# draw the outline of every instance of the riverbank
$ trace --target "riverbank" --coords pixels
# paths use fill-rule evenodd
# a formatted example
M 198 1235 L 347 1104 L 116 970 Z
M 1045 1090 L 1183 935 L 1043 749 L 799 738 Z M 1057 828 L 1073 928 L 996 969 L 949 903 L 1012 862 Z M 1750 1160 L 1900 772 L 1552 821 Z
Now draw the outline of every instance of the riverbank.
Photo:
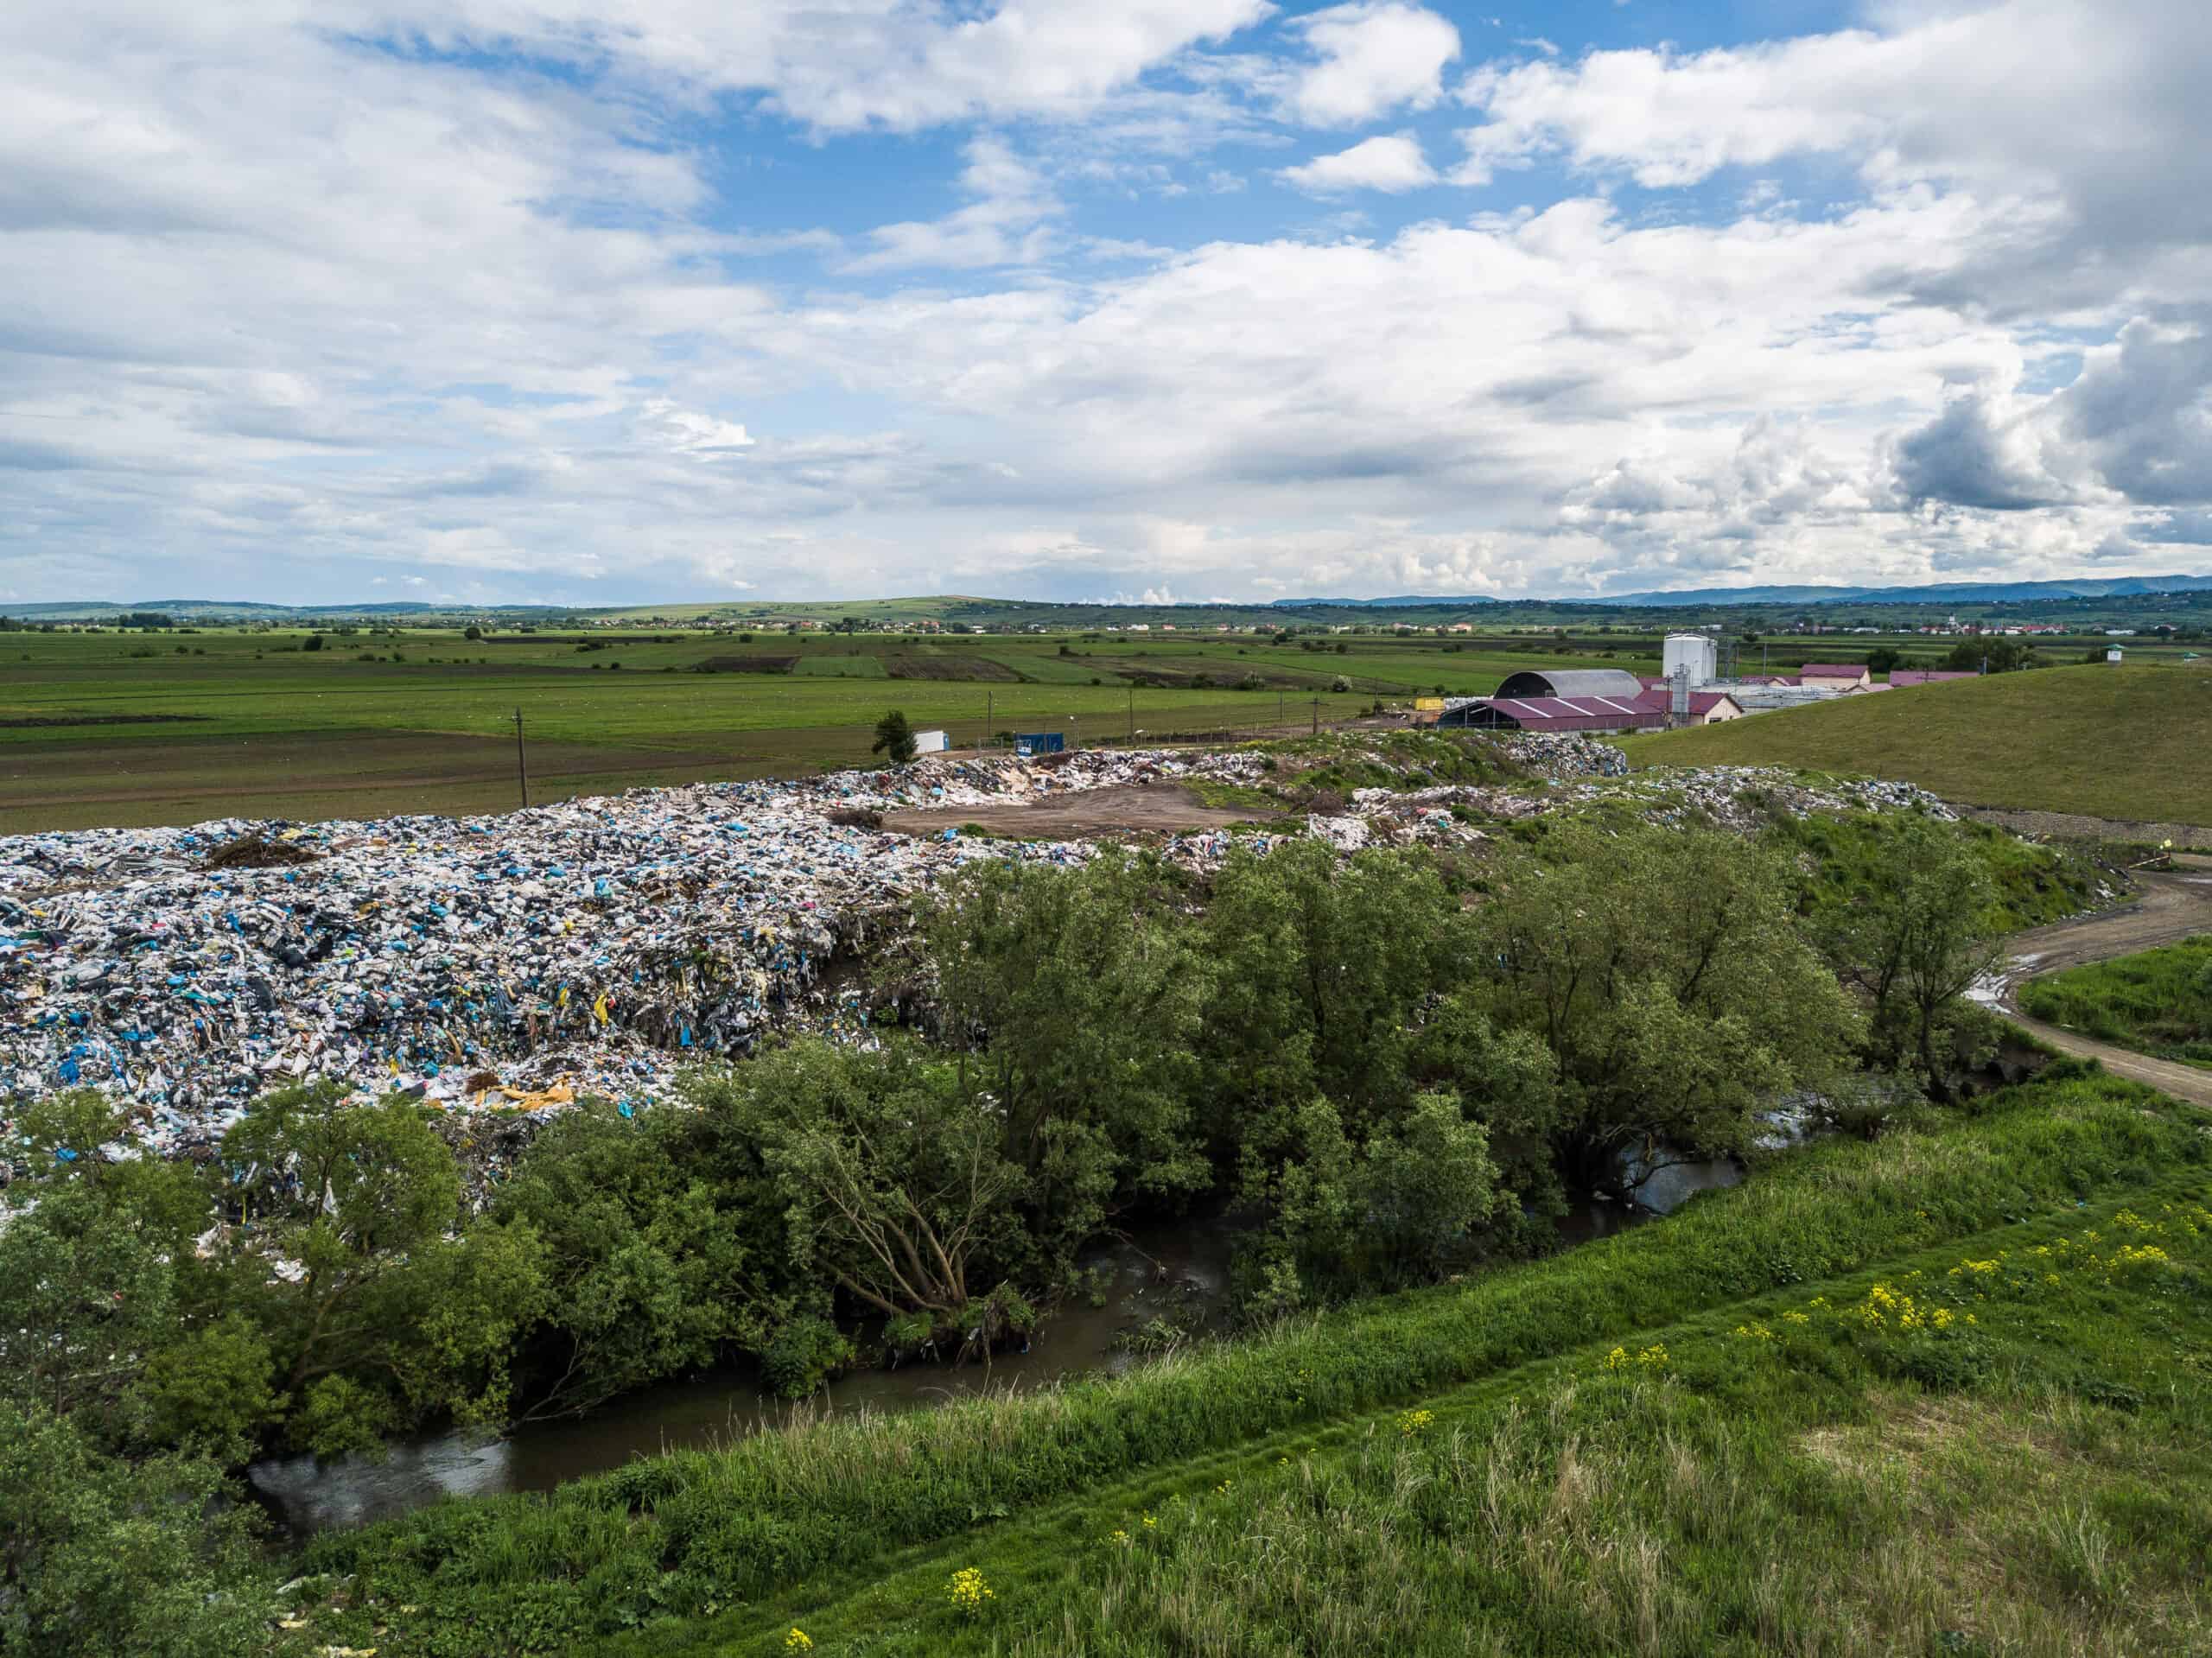
M 2204 1168 L 2209 1147 L 2199 1119 L 2125 1083 L 2069 1067 L 1975 1102 L 1974 1115 L 1873 1142 L 1832 1141 L 1781 1155 L 1751 1183 L 1700 1200 L 1675 1219 L 1541 1261 L 1282 1324 L 1254 1339 L 1151 1367 L 1120 1381 L 1089 1382 L 1026 1397 L 955 1403 L 931 1413 L 810 1425 L 714 1452 L 677 1452 L 537 1496 L 451 1502 L 384 1526 L 320 1539 L 302 1553 L 302 1614 L 316 1640 L 400 1654 L 470 1651 L 582 1650 L 666 1618 L 662 1647 L 739 1637 L 701 1624 L 739 1605 L 782 1607 L 798 1583 L 879 1573 L 887 1555 L 1038 1516 L 1112 1483 L 1202 1464 L 1284 1434 L 1312 1433 L 1603 1344 L 1637 1351 L 1684 1319 L 1720 1318 L 1746 1300 L 1851 1274 L 2029 1219 L 2063 1220 L 2082 1203 L 2116 1201 Z
M 2064 1658 L 2205 1650 L 2212 1613 L 2202 1564 L 2212 1548 L 2212 1411 L 2201 1370 L 2212 1343 L 2212 1195 L 2198 1172 L 1667 1325 L 1311 1429 L 1296 1428 L 1106 1487 L 936 1547 L 895 1554 L 702 1623 L 668 1622 L 607 1649 L 695 1658 L 779 1653 L 1154 1655 L 1245 1652 L 1824 1654 L 1843 1658 L 1955 1653 Z

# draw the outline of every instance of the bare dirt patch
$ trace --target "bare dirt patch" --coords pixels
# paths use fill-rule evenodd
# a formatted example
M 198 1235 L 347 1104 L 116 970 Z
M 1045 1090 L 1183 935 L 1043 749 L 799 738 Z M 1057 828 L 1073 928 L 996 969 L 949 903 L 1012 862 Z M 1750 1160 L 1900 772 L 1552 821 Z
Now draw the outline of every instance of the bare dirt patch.
M 145 713 L 140 714 L 67 714 L 51 715 L 0 718 L 0 729 L 67 728 L 79 727 L 191 723 L 204 722 L 212 717 L 205 715 Z
M 931 656 L 912 655 L 889 655 L 883 657 L 887 677 L 894 679 L 959 682 L 1021 683 L 1022 676 L 1012 667 L 1003 663 L 977 656 L 952 654 Z
M 795 656 L 772 656 L 762 654 L 727 654 L 707 657 L 697 665 L 702 671 L 717 673 L 788 674 L 793 670 L 800 659 Z
M 2177 847 L 2212 850 L 2212 828 L 2193 824 L 2113 819 L 2081 814 L 1992 807 L 1960 807 L 1962 814 L 2024 836 L 2155 845 L 2169 841 Z
M 308 848 L 292 842 L 269 839 L 258 834 L 248 834 L 232 840 L 208 854 L 202 862 L 208 868 L 253 868 L 297 866 L 315 862 L 320 854 Z
M 893 812 L 885 816 L 884 828 L 897 832 L 925 835 L 974 823 L 995 834 L 1025 839 L 1055 839 L 1166 834 L 1224 828 L 1235 823 L 1264 819 L 1270 814 L 1209 807 L 1180 784 L 1141 783 L 1027 801 Z

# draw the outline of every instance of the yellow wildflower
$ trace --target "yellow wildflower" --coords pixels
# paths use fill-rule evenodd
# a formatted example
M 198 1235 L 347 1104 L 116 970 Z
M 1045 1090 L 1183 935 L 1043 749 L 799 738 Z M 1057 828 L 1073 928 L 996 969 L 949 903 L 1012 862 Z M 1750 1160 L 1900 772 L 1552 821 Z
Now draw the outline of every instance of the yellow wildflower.
M 955 1572 L 948 1585 L 950 1601 L 955 1610 L 970 1617 L 980 1617 L 995 1595 L 980 1569 L 969 1567 Z
M 788 1632 L 782 1644 L 785 1651 L 794 1653 L 808 1652 L 813 1650 L 814 1643 L 803 1629 L 794 1626 Z

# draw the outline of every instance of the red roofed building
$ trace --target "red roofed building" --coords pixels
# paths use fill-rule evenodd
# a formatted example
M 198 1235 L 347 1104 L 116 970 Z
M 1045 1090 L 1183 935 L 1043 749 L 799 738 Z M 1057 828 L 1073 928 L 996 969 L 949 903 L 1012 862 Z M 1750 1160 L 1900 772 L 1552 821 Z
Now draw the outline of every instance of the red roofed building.
M 1745 710 L 1728 692 L 1715 690 L 1693 690 L 1688 693 L 1688 713 L 1684 724 L 1699 725 L 1715 723 L 1744 716 Z M 1655 688 L 1646 689 L 1636 701 L 1638 706 L 1653 708 L 1672 721 L 1672 689 L 1663 680 Z
M 1671 689 L 1663 686 L 1626 696 L 1504 696 L 1454 701 L 1436 719 L 1439 726 L 1526 732 L 1603 734 L 1663 729 L 1673 723 Z M 1700 725 L 1741 717 L 1745 710 L 1725 691 L 1691 691 L 1686 723 Z
M 1872 683 L 1869 671 L 1864 664 L 1806 664 L 1799 670 L 1796 682 L 1804 686 L 1841 692 L 1870 689 Z
M 1664 708 L 1643 705 L 1640 698 L 1649 694 L 1639 692 L 1636 697 L 1577 696 L 1491 697 L 1457 701 L 1448 705 L 1436 721 L 1440 727 L 1548 733 L 1604 733 L 1662 729 L 1668 722 Z

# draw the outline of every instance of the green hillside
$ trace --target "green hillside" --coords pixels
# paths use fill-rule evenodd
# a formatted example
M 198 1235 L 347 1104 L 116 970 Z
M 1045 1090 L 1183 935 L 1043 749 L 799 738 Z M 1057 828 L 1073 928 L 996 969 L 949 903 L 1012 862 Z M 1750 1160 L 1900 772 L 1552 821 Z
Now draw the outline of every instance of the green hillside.
M 1775 764 L 1906 779 L 1962 804 L 2079 813 L 2118 819 L 2212 823 L 2212 673 L 2197 668 L 2092 665 L 2024 672 L 1896 690 L 1629 740 L 1624 745 L 1635 765 Z

